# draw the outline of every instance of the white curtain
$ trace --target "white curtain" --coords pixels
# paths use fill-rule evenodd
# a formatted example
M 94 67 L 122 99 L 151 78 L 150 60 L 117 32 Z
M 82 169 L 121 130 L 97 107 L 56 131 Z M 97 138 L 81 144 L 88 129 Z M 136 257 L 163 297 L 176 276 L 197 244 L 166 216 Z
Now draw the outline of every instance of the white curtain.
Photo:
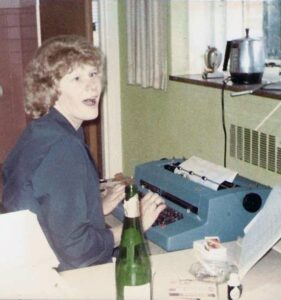
M 127 43 L 128 83 L 131 84 L 138 84 L 145 88 L 150 87 L 157 89 L 161 89 L 165 90 L 167 86 L 168 71 L 167 70 L 168 21 L 167 17 L 168 9 L 168 0 L 126 0 Z

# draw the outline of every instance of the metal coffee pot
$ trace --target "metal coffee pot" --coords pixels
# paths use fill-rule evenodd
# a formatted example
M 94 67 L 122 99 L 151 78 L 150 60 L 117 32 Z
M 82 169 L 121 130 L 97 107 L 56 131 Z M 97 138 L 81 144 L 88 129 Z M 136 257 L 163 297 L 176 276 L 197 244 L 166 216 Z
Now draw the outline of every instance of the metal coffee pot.
M 265 58 L 264 47 L 262 39 L 255 39 L 249 37 L 249 30 L 247 27 L 246 32 L 246 37 L 236 40 L 228 41 L 226 47 L 223 67 L 223 71 L 227 71 L 228 61 L 230 60 L 229 70 L 231 77 L 232 83 L 243 84 L 256 84 L 261 83 L 262 78 L 264 70 L 265 62 Z

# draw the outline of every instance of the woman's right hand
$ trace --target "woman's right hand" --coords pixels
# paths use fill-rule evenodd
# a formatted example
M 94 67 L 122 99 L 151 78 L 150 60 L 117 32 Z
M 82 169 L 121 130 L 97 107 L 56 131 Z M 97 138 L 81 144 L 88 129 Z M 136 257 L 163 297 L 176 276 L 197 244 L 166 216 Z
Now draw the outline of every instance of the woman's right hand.
M 140 207 L 142 220 L 142 224 L 144 232 L 148 230 L 153 224 L 158 217 L 161 212 L 166 208 L 166 205 L 164 199 L 156 193 L 150 192 L 149 192 L 141 199 L 140 203 Z

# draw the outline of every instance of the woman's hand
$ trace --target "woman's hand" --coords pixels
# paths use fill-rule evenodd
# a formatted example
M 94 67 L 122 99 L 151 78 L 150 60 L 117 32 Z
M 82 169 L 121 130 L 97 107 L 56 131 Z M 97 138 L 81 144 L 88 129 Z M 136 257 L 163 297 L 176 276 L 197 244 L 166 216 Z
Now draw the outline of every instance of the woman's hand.
M 146 231 L 151 227 L 161 212 L 162 211 L 166 208 L 166 203 L 165 205 L 164 199 L 157 194 L 155 193 L 149 192 L 141 199 L 140 204 L 140 206 L 142 221 L 143 230 Z M 114 241 L 114 247 L 119 246 L 120 243 L 123 224 L 122 224 L 110 229 L 112 230 Z
M 102 193 L 101 194 L 103 209 L 104 216 L 110 214 L 119 203 L 120 202 L 125 198 L 125 188 L 124 184 L 117 184 L 115 185 L 106 187 L 104 192 Z
M 166 205 L 164 199 L 156 193 L 149 192 L 141 199 L 140 204 L 142 220 L 142 224 L 144 232 L 148 230 L 153 224 L 159 215 L 166 207 Z

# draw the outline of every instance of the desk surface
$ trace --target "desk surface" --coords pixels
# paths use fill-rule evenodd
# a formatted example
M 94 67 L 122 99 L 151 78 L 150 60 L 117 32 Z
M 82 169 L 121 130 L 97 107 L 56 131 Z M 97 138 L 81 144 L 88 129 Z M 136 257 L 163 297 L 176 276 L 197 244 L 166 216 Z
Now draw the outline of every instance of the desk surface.
M 61 275 L 68 286 L 72 289 L 71 293 L 75 299 L 95 299 L 111 300 L 115 299 L 115 291 L 114 262 L 109 264 L 79 269 L 78 270 L 62 272 Z M 243 287 L 243 294 L 242 299 L 247 300 L 281 299 L 281 287 L 280 283 L 281 273 L 281 254 L 272 250 L 260 261 L 252 268 L 242 281 Z M 185 250 L 155 255 L 151 255 L 152 266 L 153 272 L 155 272 L 153 284 L 153 300 L 164 300 L 169 299 L 168 292 L 171 280 L 182 278 L 190 278 L 189 268 L 195 260 L 194 254 L 193 250 Z M 219 287 L 219 300 L 226 300 L 226 285 L 222 283 Z
M 42 273 L 38 267 L 32 266 L 28 270 L 22 269 L 18 269 L 13 271 L 0 268 L 0 273 L 2 280 L 0 280 L 0 299 L 57 299 L 65 300 L 69 299 L 74 300 L 115 300 L 115 263 L 109 263 L 107 264 L 84 268 L 58 273 L 52 269 L 41 268 Z M 168 292 L 171 281 L 179 279 L 192 278 L 192 276 L 189 272 L 190 266 L 196 261 L 193 250 L 189 249 L 167 253 L 163 250 L 150 242 L 149 245 L 152 253 L 151 258 L 153 273 L 155 274 L 153 278 L 153 300 L 169 300 Z M 275 250 L 271 250 L 251 269 L 242 281 L 243 287 L 243 291 L 242 300 L 264 300 L 266 299 L 277 300 L 281 299 L 281 286 L 280 282 L 281 274 L 281 254 Z M 226 300 L 226 284 L 220 284 L 218 287 L 218 300 Z M 230 248 L 233 243 L 227 243 L 226 246 Z
M 18 269 L 11 273 L 10 269 L 0 269 L 1 280 L 0 283 L 0 299 L 36 299 L 85 300 L 115 300 L 115 263 L 109 263 L 103 265 L 95 266 L 62 272 L 58 273 L 51 269 L 38 270 L 38 267 L 29 268 L 28 272 L 24 269 Z M 281 299 L 281 287 L 280 283 L 281 273 L 281 254 L 275 250 L 271 250 L 251 269 L 242 281 L 243 287 L 243 291 L 242 300 L 277 300 Z M 193 278 L 189 272 L 190 267 L 196 260 L 192 249 L 153 255 L 151 257 L 152 267 L 154 275 L 153 280 L 153 300 L 169 300 L 168 290 L 172 281 L 179 279 Z M 219 300 L 226 300 L 226 284 L 220 284 L 218 290 Z

